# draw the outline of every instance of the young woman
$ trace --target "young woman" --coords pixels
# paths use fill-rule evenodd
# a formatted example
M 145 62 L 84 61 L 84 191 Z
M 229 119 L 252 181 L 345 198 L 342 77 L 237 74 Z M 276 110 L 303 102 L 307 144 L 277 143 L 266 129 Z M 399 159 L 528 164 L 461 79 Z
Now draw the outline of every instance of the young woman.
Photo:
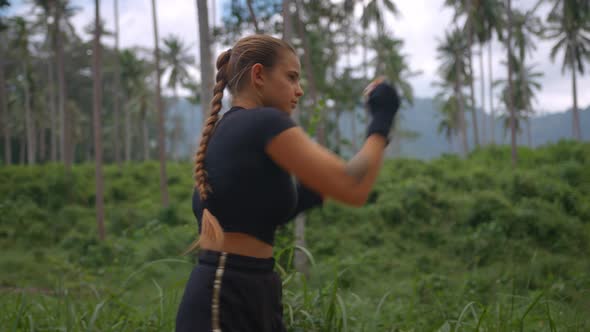
M 363 206 L 378 174 L 388 140 L 388 134 L 399 105 L 399 99 L 393 87 L 376 80 L 364 90 L 372 119 L 367 129 L 367 138 L 361 150 L 348 163 L 314 142 L 290 117 L 303 93 L 299 81 L 301 69 L 297 54 L 290 45 L 279 39 L 264 35 L 254 35 L 240 39 L 234 47 L 219 55 L 216 66 L 218 70 L 210 114 L 205 124 L 195 166 L 196 187 L 193 196 L 193 209 L 199 225 L 200 239 L 191 245 L 190 250 L 200 247 L 199 262 L 190 275 L 177 315 L 176 331 L 270 332 L 286 331 L 282 319 L 281 280 L 274 270 L 273 249 L 274 232 L 277 226 L 286 223 L 300 212 L 323 203 L 327 197 L 353 206 Z M 219 119 L 223 92 L 227 87 L 232 96 L 232 107 Z M 299 179 L 295 184 L 292 175 Z

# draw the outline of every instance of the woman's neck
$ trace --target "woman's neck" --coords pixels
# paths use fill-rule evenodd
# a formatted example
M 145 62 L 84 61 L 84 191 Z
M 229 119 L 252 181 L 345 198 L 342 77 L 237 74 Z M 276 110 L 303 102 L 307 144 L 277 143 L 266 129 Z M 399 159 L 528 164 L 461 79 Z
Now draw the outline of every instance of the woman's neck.
M 259 107 L 263 106 L 263 103 L 255 98 L 253 98 L 249 96 L 235 96 L 232 100 L 232 106 L 239 106 L 243 107 L 247 109 Z

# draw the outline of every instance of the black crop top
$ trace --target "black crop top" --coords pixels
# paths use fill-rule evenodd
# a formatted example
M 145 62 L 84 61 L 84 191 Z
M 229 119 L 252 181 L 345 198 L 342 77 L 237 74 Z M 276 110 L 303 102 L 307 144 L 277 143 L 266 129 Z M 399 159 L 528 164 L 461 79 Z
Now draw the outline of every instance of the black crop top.
M 265 152 L 265 146 L 274 137 L 283 131 L 296 125 L 287 113 L 273 108 L 263 108 L 245 109 L 241 107 L 232 107 L 220 119 L 209 142 L 205 157 L 204 167 L 207 173 L 207 180 L 212 190 L 203 203 L 196 188 L 193 193 L 193 211 L 197 220 L 200 234 L 203 209 L 207 208 L 217 219 L 225 232 L 239 232 L 249 234 L 262 241 L 272 245 L 276 227 L 286 223 L 302 211 L 323 204 L 322 197 L 295 180 L 291 175 L 276 164 Z

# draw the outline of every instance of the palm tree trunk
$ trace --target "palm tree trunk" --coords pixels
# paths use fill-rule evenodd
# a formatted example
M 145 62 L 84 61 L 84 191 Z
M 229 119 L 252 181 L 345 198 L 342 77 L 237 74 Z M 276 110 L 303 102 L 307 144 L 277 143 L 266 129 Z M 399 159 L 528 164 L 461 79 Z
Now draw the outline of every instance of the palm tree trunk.
M 4 165 L 10 165 L 12 161 L 11 140 L 11 134 L 9 122 L 8 111 L 8 105 L 5 87 L 6 82 L 4 72 L 4 50 L 3 47 L 0 51 L 0 114 L 2 117 L 2 124 L 4 144 Z M 4 42 L 1 36 L 0 41 Z
M 101 35 L 100 14 L 100 0 L 95 0 L 95 27 L 93 51 L 93 111 L 95 163 L 96 205 L 96 212 L 99 240 L 105 241 L 104 214 L 104 194 L 102 148 L 102 129 L 101 120 L 102 98 L 102 48 L 100 42 Z
M 352 142 L 352 148 L 354 152 L 356 152 L 358 148 L 357 141 L 357 135 L 358 137 L 357 130 L 357 115 L 355 107 L 353 105 L 352 114 L 352 122 L 351 126 Z
M 496 122 L 495 115 L 494 105 L 493 82 L 492 58 L 492 40 L 490 39 L 488 46 L 488 56 L 489 78 L 489 86 L 490 92 L 489 96 L 490 108 L 490 140 L 491 144 L 495 144 L 495 120 Z
M 291 0 L 283 0 L 282 5 L 283 30 L 283 38 L 286 42 L 290 43 L 292 42 L 293 34 L 293 25 L 292 18 L 293 20 L 292 14 L 290 9 L 291 7 Z
M 38 144 L 37 148 L 38 152 L 38 156 L 37 161 L 41 163 L 42 162 L 46 160 L 46 129 L 45 123 L 43 120 L 39 120 L 37 125 L 38 131 Z
M 579 115 L 578 108 L 577 93 L 577 89 L 576 70 L 575 65 L 572 65 L 572 82 L 573 104 L 573 109 L 572 113 L 573 121 L 572 123 L 573 127 L 573 135 L 576 140 L 581 141 L 582 137 L 581 138 L 581 133 Z
M 59 134 L 58 133 L 58 117 L 56 105 L 55 84 L 55 80 L 53 66 L 55 57 L 51 56 L 48 60 L 48 87 L 50 110 L 50 159 L 53 163 L 57 161 L 58 143 Z
M 160 169 L 160 186 L 162 203 L 164 207 L 168 207 L 169 203 L 168 189 L 167 185 L 166 162 L 165 135 L 165 126 L 164 128 L 165 119 L 164 110 L 161 95 L 161 76 L 160 59 L 159 42 L 155 0 L 152 0 L 152 10 L 155 46 L 154 51 L 155 55 L 156 75 L 156 106 L 158 110 L 158 141 L 159 147 Z M 198 0 L 199 3 L 207 0 Z
M 62 33 L 60 29 L 61 15 L 61 7 L 58 3 L 54 1 L 53 4 L 55 8 L 54 14 L 55 12 L 54 26 L 56 30 L 56 54 L 58 78 L 58 108 L 60 113 L 61 123 L 61 152 L 61 159 L 65 166 L 68 173 L 71 169 L 72 161 L 72 149 L 70 140 L 69 113 L 66 108 L 66 84 L 65 77 L 64 54 L 64 49 Z
M 118 0 L 114 0 L 115 31 L 115 77 L 113 86 L 114 120 L 114 146 L 115 160 L 120 171 L 122 168 L 120 136 L 120 93 L 121 79 L 119 55 L 119 23 Z
M 512 63 L 511 59 L 512 49 L 512 19 L 511 0 L 507 0 L 508 24 L 507 28 L 508 32 L 507 46 L 508 76 L 509 94 L 508 101 L 508 105 L 510 116 L 511 141 L 512 153 L 512 164 L 514 168 L 517 163 L 516 128 L 516 116 L 514 106 L 514 100 L 513 73 Z
M 352 70 L 351 60 L 352 50 L 352 38 L 351 34 L 352 28 L 352 19 L 349 19 L 348 23 L 348 27 L 346 29 L 347 51 L 346 59 L 347 61 L 347 67 Z M 351 107 L 352 119 L 352 124 L 351 128 L 352 134 L 352 139 L 351 141 L 352 145 L 352 149 L 355 153 L 357 150 L 357 143 L 356 138 L 357 134 L 356 125 L 356 103 L 353 103 Z M 352 16 L 352 12 L 350 15 Z
M 471 5 L 471 1 L 467 1 L 467 10 L 468 14 L 467 23 L 468 45 L 467 52 L 468 50 L 468 57 L 470 76 L 471 74 L 470 87 L 471 110 L 472 116 L 472 122 L 474 141 L 476 147 L 479 147 L 479 140 L 478 125 L 476 111 L 475 93 L 474 84 L 475 79 L 473 65 L 473 56 L 472 51 L 473 43 L 472 22 Z
M 32 100 L 28 79 L 29 81 L 29 75 L 27 63 L 23 65 L 24 81 L 25 113 L 26 136 L 27 148 L 27 163 L 31 165 L 35 164 L 36 149 L 35 145 L 36 141 L 34 123 L 32 112 Z
M 214 79 L 214 69 L 211 51 L 211 38 L 209 28 L 207 4 L 207 0 L 196 0 L 198 19 L 198 31 L 200 43 L 200 63 L 202 76 L 201 97 L 202 113 L 203 111 L 202 123 L 204 124 L 209 114 L 210 108 L 210 103 L 213 97 Z
M 481 141 L 482 145 L 485 145 L 487 140 L 486 125 L 485 99 L 485 89 L 484 70 L 484 66 L 483 43 L 480 43 L 480 58 L 479 56 L 480 62 L 480 72 L 481 78 L 480 76 L 481 90 L 481 99 L 482 121 L 482 134 Z
M 283 0 L 283 16 L 284 30 L 283 39 L 290 44 L 294 35 L 293 26 L 293 17 L 290 8 L 291 0 Z M 295 244 L 297 246 L 305 247 L 305 229 L 306 217 L 305 213 L 299 213 L 294 220 L 295 226 L 294 230 Z M 295 269 L 301 273 L 308 275 L 309 271 L 308 267 L 307 256 L 300 250 L 295 250 L 294 255 L 294 263 Z M 298 106 L 296 110 L 296 120 L 300 125 L 302 119 L 300 106 Z
M 24 165 L 25 163 L 26 143 L 26 135 L 27 134 L 23 133 L 18 143 L 19 145 L 19 163 L 20 165 Z
M 314 109 L 318 102 L 318 94 L 316 82 L 311 60 L 311 48 L 308 37 L 305 31 L 305 28 L 301 19 L 301 13 L 302 7 L 301 0 L 295 0 L 296 8 L 296 24 L 299 36 L 303 40 L 304 54 L 304 60 L 306 76 L 309 78 L 309 89 Z M 326 144 L 325 133 L 325 121 L 323 113 L 323 110 L 320 110 L 319 118 L 316 135 L 319 144 L 324 145 Z
M 132 121 L 131 116 L 131 112 L 128 107 L 124 107 L 124 112 L 125 140 L 125 144 L 124 148 L 125 152 L 125 162 L 127 163 L 131 162 L 132 156 L 131 157 L 132 146 L 131 148 L 132 142 L 132 132 L 131 123 Z
M 282 39 L 291 45 L 293 38 L 294 34 L 293 27 L 293 17 L 291 11 L 291 0 L 283 0 L 282 5 L 283 30 L 283 35 Z M 294 112 L 294 118 L 297 123 L 300 124 L 302 119 L 301 114 L 301 109 L 298 105 Z
M 336 119 L 335 134 L 336 143 L 335 147 L 338 154 L 342 154 L 341 134 L 340 122 L 341 114 L 342 113 L 341 109 L 337 109 L 339 110 L 335 110 Z
M 57 155 L 58 125 L 56 104 L 55 79 L 54 73 L 55 57 L 56 31 L 49 22 L 46 25 L 49 44 L 47 50 L 49 54 L 47 58 L 48 80 L 47 87 L 48 85 L 48 99 L 47 99 L 49 106 L 49 125 L 50 161 L 55 162 L 57 161 Z M 48 3 L 49 16 L 53 7 L 52 3 Z
M 178 97 L 177 91 L 175 87 L 173 94 L 174 101 L 173 104 L 175 108 L 174 113 L 170 115 L 172 122 L 172 131 L 170 137 L 170 156 L 174 161 L 178 161 L 178 153 L 177 148 L 178 150 L 179 128 L 179 114 L 177 113 Z
M 141 111 L 142 132 L 143 150 L 143 159 L 144 161 L 148 161 L 150 159 L 149 152 L 148 126 L 147 115 L 147 107 L 146 103 L 145 96 L 142 96 L 141 99 L 141 107 L 140 105 Z
M 369 82 L 368 65 L 368 48 L 367 41 L 368 37 L 367 28 L 363 23 L 362 37 L 363 59 L 363 66 L 364 76 L 365 82 Z M 363 118 L 360 123 L 363 124 L 365 128 L 369 125 L 369 116 L 366 112 L 362 112 Z M 356 112 L 354 118 L 353 116 L 353 121 L 357 121 Z M 362 144 L 357 144 L 355 135 L 355 143 L 354 145 L 358 146 Z
M 256 16 L 254 10 L 252 6 L 252 0 L 246 0 L 249 13 L 251 17 L 251 19 L 255 28 L 255 31 L 257 34 L 261 32 L 259 28 L 258 22 L 256 18 Z
M 469 149 L 467 139 L 467 132 L 465 120 L 465 116 L 463 98 L 463 94 L 461 90 L 462 85 L 462 81 L 461 72 L 459 65 L 459 61 L 456 61 L 455 69 L 456 73 L 455 90 L 455 96 L 457 100 L 459 115 L 459 123 L 461 135 L 462 148 L 463 156 L 467 156 Z M 457 59 L 459 59 L 460 54 L 456 54 Z

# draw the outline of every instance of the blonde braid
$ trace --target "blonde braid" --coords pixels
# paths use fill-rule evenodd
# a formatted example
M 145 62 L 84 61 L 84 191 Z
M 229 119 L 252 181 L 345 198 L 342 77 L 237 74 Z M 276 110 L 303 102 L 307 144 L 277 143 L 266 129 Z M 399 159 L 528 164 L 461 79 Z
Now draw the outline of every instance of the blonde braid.
M 214 95 L 210 105 L 211 106 L 209 115 L 203 128 L 200 144 L 195 156 L 195 169 L 194 173 L 196 181 L 196 187 L 198 188 L 201 199 L 203 201 L 208 198 L 208 193 L 212 191 L 207 181 L 207 175 L 204 166 L 205 155 L 209 141 L 219 117 L 219 112 L 222 107 L 223 92 L 228 82 L 227 75 L 227 67 L 231 54 L 231 48 L 225 52 L 219 55 L 216 65 L 218 71 L 216 77 L 216 84 L 213 91 Z
M 207 181 L 207 174 L 204 165 L 208 144 L 217 124 L 222 104 L 223 91 L 227 87 L 232 94 L 238 93 L 244 86 L 248 78 L 246 74 L 257 62 L 268 68 L 272 68 L 282 55 L 281 50 L 288 50 L 296 54 L 294 48 L 282 40 L 266 35 L 257 34 L 242 38 L 235 44 L 233 48 L 221 53 L 217 59 L 216 67 L 217 69 L 216 84 L 213 91 L 214 95 L 210 104 L 210 112 L 203 126 L 202 135 L 199 147 L 194 157 L 195 163 L 194 171 L 195 183 L 195 189 L 198 189 L 201 201 L 205 201 L 212 190 Z M 184 254 L 190 253 L 198 248 L 201 238 L 214 243 L 216 247 L 221 248 L 224 240 L 224 232 L 217 218 L 207 209 L 203 209 L 200 232 L 201 236 L 188 247 Z
M 216 77 L 216 84 L 214 88 L 214 95 L 210 104 L 211 106 L 209 115 L 205 123 L 202 133 L 201 141 L 195 157 L 195 168 L 194 172 L 196 180 L 195 186 L 199 191 L 201 201 L 207 199 L 208 194 L 211 190 L 210 186 L 206 183 L 206 172 L 204 168 L 204 163 L 205 155 L 209 141 L 219 117 L 218 114 L 221 109 L 222 105 L 223 92 L 227 84 L 227 68 L 231 54 L 231 48 L 218 57 L 216 65 L 218 71 Z M 203 209 L 201 235 L 213 240 L 219 243 L 223 243 L 223 230 L 214 216 L 206 209 Z M 197 249 L 200 243 L 200 237 L 192 242 L 190 246 L 184 251 L 183 256 Z

